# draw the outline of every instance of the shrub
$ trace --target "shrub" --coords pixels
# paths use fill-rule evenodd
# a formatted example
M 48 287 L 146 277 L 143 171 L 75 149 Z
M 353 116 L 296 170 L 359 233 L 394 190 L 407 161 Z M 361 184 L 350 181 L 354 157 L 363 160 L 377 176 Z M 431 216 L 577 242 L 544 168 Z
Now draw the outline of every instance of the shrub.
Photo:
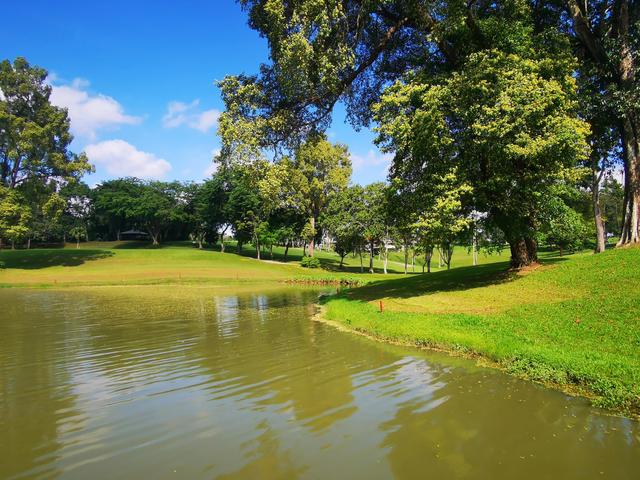
M 300 265 L 303 267 L 308 268 L 318 268 L 320 267 L 320 263 L 319 259 L 315 257 L 305 256 L 301 259 Z

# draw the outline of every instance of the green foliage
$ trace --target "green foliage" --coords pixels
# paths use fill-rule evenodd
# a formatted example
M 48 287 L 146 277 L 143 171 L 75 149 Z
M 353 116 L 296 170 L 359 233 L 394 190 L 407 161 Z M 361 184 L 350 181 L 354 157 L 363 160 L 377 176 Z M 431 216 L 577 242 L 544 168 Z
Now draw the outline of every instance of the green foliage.
M 47 71 L 41 68 L 32 66 L 23 57 L 17 57 L 13 63 L 7 60 L 0 62 L 0 152 L 0 184 L 10 188 L 15 188 L 29 182 L 36 182 L 46 186 L 52 178 L 73 181 L 93 169 L 84 154 L 76 155 L 68 150 L 72 137 L 69 130 L 70 124 L 67 111 L 50 103 L 51 86 L 46 83 Z
M 542 205 L 549 190 L 556 182 L 568 177 L 570 170 L 589 152 L 585 139 L 589 127 L 575 116 L 575 83 L 569 70 L 562 70 L 564 64 L 555 65 L 549 61 L 491 50 L 472 54 L 463 69 L 434 83 L 411 74 L 402 82 L 397 82 L 385 91 L 380 102 L 374 106 L 374 114 L 378 124 L 378 142 L 385 150 L 395 152 L 392 174 L 410 191 L 406 194 L 417 204 L 431 206 L 447 200 L 440 199 L 439 179 L 450 173 L 454 164 L 457 185 L 464 189 L 459 196 L 466 196 L 466 208 L 488 212 L 488 219 L 503 231 L 510 242 L 532 236 L 536 230 Z
M 540 234 L 543 243 L 554 246 L 560 249 L 561 253 L 565 250 L 578 250 L 584 247 L 588 238 L 592 236 L 586 224 L 583 216 L 570 207 L 561 199 L 557 197 L 552 197 L 548 199 L 544 208 L 543 219 Z
M 0 239 L 5 238 L 13 242 L 17 242 L 26 237 L 29 231 L 29 226 L 31 218 L 31 212 L 19 192 L 0 185 Z
M 305 268 L 320 268 L 321 264 L 320 265 L 320 260 L 316 257 L 305 256 L 300 260 L 300 265 Z

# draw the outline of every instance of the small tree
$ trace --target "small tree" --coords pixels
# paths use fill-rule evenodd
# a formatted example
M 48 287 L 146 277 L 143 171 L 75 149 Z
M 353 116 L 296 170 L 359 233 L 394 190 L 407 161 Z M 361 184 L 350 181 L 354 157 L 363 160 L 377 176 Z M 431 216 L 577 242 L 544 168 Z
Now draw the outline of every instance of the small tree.
M 82 225 L 76 225 L 71 228 L 69 232 L 70 236 L 76 240 L 76 248 L 79 248 L 81 238 L 86 237 L 87 233 L 87 232 L 86 228 Z

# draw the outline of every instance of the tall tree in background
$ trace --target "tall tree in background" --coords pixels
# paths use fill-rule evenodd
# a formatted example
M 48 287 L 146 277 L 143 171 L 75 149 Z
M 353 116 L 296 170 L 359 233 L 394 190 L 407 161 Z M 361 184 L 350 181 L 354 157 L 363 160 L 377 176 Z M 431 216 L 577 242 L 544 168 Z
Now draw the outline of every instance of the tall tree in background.
M 66 110 L 52 105 L 50 101 L 51 88 L 45 81 L 48 73 L 44 69 L 30 65 L 24 58 L 19 57 L 12 63 L 7 60 L 0 62 L 0 187 L 20 191 L 20 196 L 12 196 L 29 205 L 30 210 L 28 232 L 20 238 L 36 236 L 47 237 L 63 211 L 57 207 L 62 201 L 56 191 L 66 183 L 72 183 L 92 168 L 84 154 L 76 155 L 68 150 L 72 140 L 69 118 Z M 18 240 L 14 234 L 13 242 Z
M 313 257 L 318 220 L 331 196 L 345 189 L 350 181 L 351 173 L 351 163 L 347 147 L 340 144 L 333 145 L 323 136 L 314 136 L 296 149 L 292 168 L 299 173 L 293 177 L 302 202 L 303 211 L 309 220 L 309 229 L 314 232 L 309 241 L 309 255 Z
M 39 182 L 46 184 L 53 179 L 75 180 L 92 169 L 84 154 L 77 155 L 70 152 L 68 148 L 72 140 L 69 118 L 66 110 L 50 104 L 51 86 L 45 83 L 48 71 L 31 65 L 23 58 L 19 57 L 12 63 L 7 60 L 0 62 L 0 181 L 5 187 L 16 188 L 28 182 Z

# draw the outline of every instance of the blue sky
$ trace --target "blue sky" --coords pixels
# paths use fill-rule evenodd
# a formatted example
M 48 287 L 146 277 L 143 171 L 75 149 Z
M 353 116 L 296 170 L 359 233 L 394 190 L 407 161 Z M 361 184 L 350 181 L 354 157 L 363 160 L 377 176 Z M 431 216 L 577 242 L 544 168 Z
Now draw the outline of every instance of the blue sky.
M 246 16 L 233 0 L 185 1 L 115 1 L 107 2 L 51 1 L 7 2 L 3 7 L 3 40 L 0 45 L 0 59 L 25 56 L 31 62 L 50 71 L 54 102 L 69 109 L 75 136 L 73 151 L 86 150 L 97 171 L 86 179 L 91 185 L 103 179 L 127 175 L 166 179 L 201 180 L 211 165 L 212 153 L 220 146 L 216 131 L 216 117 L 224 107 L 214 81 L 228 74 L 256 72 L 260 63 L 268 59 L 267 43 L 247 26 Z M 354 165 L 354 183 L 367 183 L 385 178 L 388 161 L 372 144 L 373 134 L 368 131 L 356 132 L 344 122 L 344 110 L 338 105 L 329 134 L 331 141 L 346 143 L 350 148 Z

